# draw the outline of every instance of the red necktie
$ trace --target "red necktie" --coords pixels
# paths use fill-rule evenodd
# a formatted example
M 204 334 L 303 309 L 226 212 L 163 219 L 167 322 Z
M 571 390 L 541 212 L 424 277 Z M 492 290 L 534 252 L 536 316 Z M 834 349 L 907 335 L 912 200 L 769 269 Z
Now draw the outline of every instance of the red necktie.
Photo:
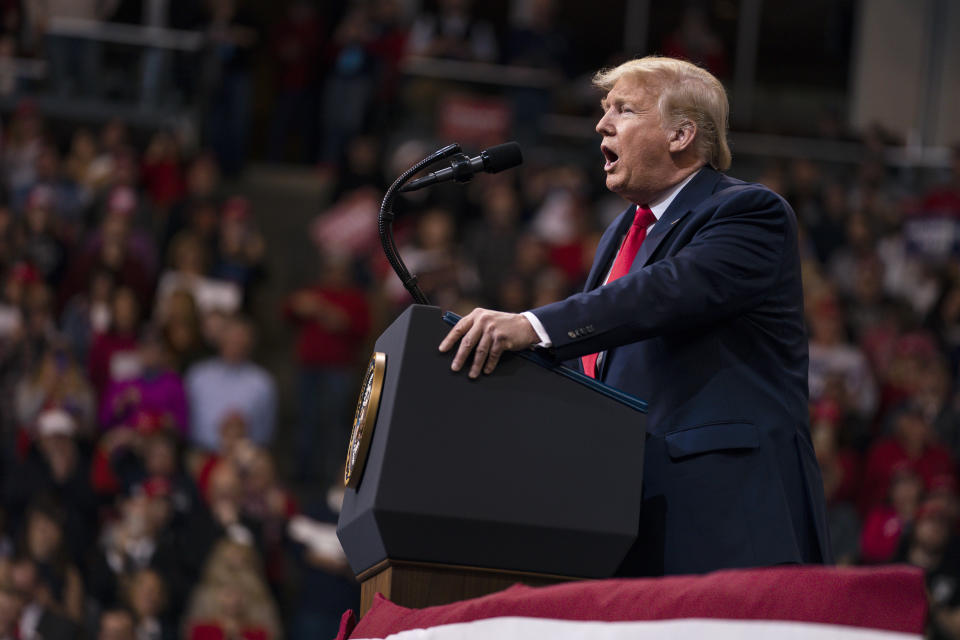
M 656 221 L 656 217 L 650 209 L 642 205 L 638 205 L 633 222 L 621 246 L 605 284 L 610 283 L 628 273 L 647 234 L 647 228 Z M 584 373 L 591 378 L 595 378 L 596 365 L 599 353 L 593 353 L 582 357 Z

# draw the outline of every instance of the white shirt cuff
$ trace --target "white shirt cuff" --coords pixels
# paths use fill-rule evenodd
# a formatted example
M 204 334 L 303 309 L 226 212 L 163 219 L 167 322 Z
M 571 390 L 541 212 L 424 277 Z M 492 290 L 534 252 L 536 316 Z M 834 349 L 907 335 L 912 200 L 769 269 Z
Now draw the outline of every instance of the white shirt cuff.
M 536 346 L 547 348 L 552 347 L 552 342 L 543 325 L 539 319 L 530 311 L 526 311 L 521 314 L 526 318 L 533 328 L 541 341 Z

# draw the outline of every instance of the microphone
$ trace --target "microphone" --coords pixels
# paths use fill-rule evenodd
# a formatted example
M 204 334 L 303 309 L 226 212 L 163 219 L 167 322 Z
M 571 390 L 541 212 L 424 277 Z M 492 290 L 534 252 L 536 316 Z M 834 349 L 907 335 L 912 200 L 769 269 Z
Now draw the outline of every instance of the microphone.
M 507 142 L 482 151 L 479 155 L 473 158 L 468 158 L 465 154 L 459 153 L 452 156 L 450 162 L 451 166 L 428 174 L 405 185 L 399 191 L 406 192 L 414 191 L 438 183 L 453 180 L 463 183 L 469 182 L 478 171 L 494 173 L 520 165 L 523 160 L 519 144 L 515 142 Z

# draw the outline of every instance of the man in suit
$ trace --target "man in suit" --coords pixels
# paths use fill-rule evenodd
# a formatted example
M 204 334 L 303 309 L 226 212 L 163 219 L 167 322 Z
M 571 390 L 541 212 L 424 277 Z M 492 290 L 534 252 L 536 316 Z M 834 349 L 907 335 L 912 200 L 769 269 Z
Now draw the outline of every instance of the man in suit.
M 807 341 L 804 328 L 796 217 L 787 203 L 770 189 L 723 176 L 731 161 L 726 139 L 728 104 L 723 86 L 710 73 L 685 61 L 648 56 L 598 73 L 593 82 L 605 92 L 599 124 L 607 187 L 633 203 L 603 234 L 584 292 L 520 315 L 476 309 L 459 322 L 439 346 L 445 352 L 460 342 L 451 366 L 458 372 L 473 353 L 469 376 L 492 373 L 503 351 L 541 346 L 560 360 L 576 358 L 584 373 L 649 401 L 640 539 L 621 570 L 628 575 L 700 573 L 722 568 L 831 561 L 822 485 L 809 434 L 807 400 Z

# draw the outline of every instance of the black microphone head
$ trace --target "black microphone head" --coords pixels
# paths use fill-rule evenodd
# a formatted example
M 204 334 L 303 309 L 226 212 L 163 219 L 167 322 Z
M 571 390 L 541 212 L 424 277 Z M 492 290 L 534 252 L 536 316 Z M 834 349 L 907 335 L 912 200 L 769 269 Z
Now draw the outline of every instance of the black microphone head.
M 518 166 L 523 162 L 522 152 L 519 143 L 512 141 L 489 148 L 480 153 L 483 160 L 483 170 L 489 173 L 495 173 Z

